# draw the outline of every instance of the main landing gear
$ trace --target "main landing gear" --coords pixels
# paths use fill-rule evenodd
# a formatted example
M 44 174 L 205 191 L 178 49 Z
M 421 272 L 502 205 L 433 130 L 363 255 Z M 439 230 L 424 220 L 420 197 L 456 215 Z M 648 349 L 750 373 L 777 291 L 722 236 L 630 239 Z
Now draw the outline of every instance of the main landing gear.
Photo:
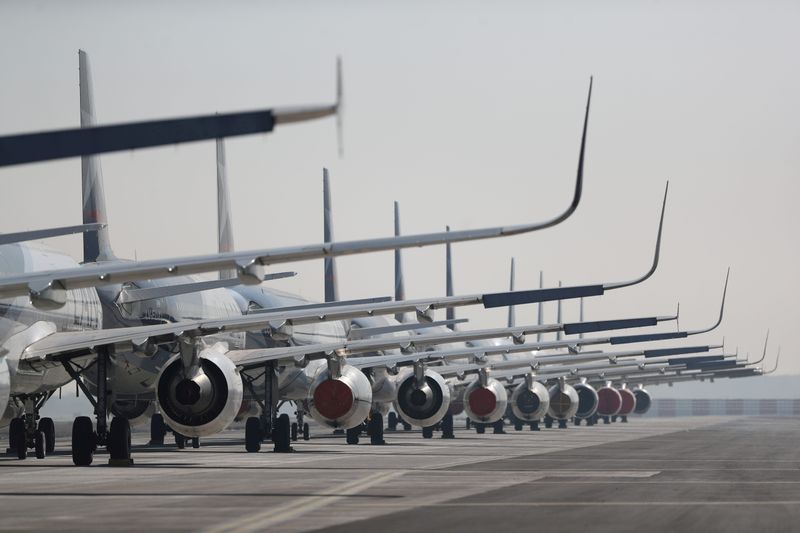
M 27 459 L 29 450 L 33 450 L 35 458 L 42 459 L 55 451 L 55 427 L 52 419 L 48 417 L 40 418 L 39 413 L 41 408 L 53 393 L 25 396 L 18 398 L 25 407 L 25 415 L 11 420 L 9 430 L 9 446 L 6 453 L 15 455 L 20 459 Z
M 110 455 L 109 466 L 128 466 L 134 464 L 131 455 L 131 433 L 129 421 L 125 417 L 115 416 L 109 426 L 108 422 L 109 412 L 109 399 L 111 392 L 108 386 L 108 369 L 110 354 L 110 347 L 99 347 L 96 361 L 97 393 L 94 397 L 84 383 L 81 374 L 87 370 L 67 361 L 62 362 L 65 369 L 76 382 L 93 406 L 96 420 L 96 428 L 89 417 L 83 416 L 74 419 L 72 430 L 72 453 L 73 463 L 77 466 L 89 466 L 93 461 L 94 454 L 99 446 L 105 446 Z

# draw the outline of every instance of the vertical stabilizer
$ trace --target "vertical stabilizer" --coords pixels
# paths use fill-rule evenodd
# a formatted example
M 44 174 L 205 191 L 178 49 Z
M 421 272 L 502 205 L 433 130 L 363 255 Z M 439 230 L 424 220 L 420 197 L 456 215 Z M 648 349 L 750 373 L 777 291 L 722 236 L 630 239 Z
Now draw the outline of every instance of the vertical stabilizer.
M 82 176 L 82 215 L 84 224 L 95 223 L 107 224 L 107 216 L 103 186 L 102 172 L 98 156 L 85 156 L 81 158 Z M 80 115 L 81 127 L 87 127 L 95 125 L 95 115 L 91 76 L 87 54 L 79 49 L 79 73 Z M 108 230 L 107 226 L 96 231 L 83 233 L 84 253 L 83 262 L 88 263 L 116 259 L 110 245 Z
M 323 219 L 324 227 L 323 238 L 325 243 L 333 242 L 332 217 L 331 197 L 330 193 L 329 172 L 327 168 L 323 168 Z M 324 280 L 325 302 L 339 301 L 335 259 L 327 256 L 324 260 Z
M 543 325 L 543 319 L 544 321 L 543 312 L 543 302 L 538 302 L 538 316 L 537 325 Z M 540 271 L 539 282 L 539 288 L 542 289 L 543 287 L 543 271 Z M 537 332 L 537 342 L 541 342 L 542 338 L 542 334 Z
M 557 323 L 562 325 L 562 300 L 557 300 Z M 557 340 L 561 340 L 563 337 L 562 330 L 559 330 L 556 335 Z M 562 283 L 560 280 L 557 287 L 562 287 Z
M 515 281 L 515 259 L 511 257 L 510 270 L 510 274 L 509 291 L 514 291 Z M 508 309 L 508 318 L 507 327 L 515 327 L 515 306 L 511 305 Z
M 452 254 L 451 243 L 446 243 L 446 297 L 454 296 L 452 263 Z M 446 320 L 455 320 L 455 308 L 449 306 L 446 310 Z M 452 330 L 455 330 L 455 324 L 449 324 L 447 327 Z M 450 232 L 450 227 L 446 225 L 446 231 Z
M 223 139 L 216 139 L 217 188 L 217 197 L 218 203 L 217 207 L 218 223 L 218 251 L 221 253 L 234 251 L 234 247 L 228 181 L 224 143 Z M 220 271 L 219 279 L 232 279 L 238 276 L 234 270 Z
M 404 300 L 405 298 L 404 282 L 400 249 L 396 249 L 394 252 L 395 266 L 395 292 L 394 296 L 396 301 Z M 395 200 L 394 205 L 394 232 L 395 236 L 400 236 L 399 204 Z M 402 322 L 404 321 L 404 317 L 403 313 L 399 313 L 395 315 L 397 321 Z

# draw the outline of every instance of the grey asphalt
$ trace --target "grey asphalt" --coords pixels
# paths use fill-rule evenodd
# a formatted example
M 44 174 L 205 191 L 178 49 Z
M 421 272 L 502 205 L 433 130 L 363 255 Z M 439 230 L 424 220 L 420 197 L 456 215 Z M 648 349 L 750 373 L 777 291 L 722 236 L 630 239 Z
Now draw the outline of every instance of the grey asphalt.
M 149 449 L 137 446 L 133 468 L 108 467 L 107 456 L 97 455 L 93 467 L 74 468 L 66 451 L 43 460 L 0 457 L 0 531 L 49 530 L 68 531 L 295 531 L 320 530 L 333 532 L 374 531 L 526 531 L 543 528 L 547 531 L 797 531 L 800 517 L 800 421 L 789 419 L 699 417 L 670 419 L 634 418 L 630 423 L 490 435 L 460 430 L 455 440 L 422 439 L 419 433 L 387 433 L 387 446 L 346 445 L 342 437 L 325 437 L 295 444 L 295 454 L 245 453 L 238 432 L 206 440 L 199 450 Z

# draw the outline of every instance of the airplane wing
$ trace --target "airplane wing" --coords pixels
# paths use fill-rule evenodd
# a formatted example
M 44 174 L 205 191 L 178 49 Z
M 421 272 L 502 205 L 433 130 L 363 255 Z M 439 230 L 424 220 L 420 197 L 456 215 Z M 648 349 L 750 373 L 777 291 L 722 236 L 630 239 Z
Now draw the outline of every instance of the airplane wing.
M 69 226 L 59 227 L 11 233 L 0 234 L 0 245 L 4 245 L 16 243 L 43 239 L 92 231 L 96 231 L 105 227 L 105 224 L 99 223 L 91 223 Z
M 226 270 L 235 270 L 241 283 L 249 284 L 261 283 L 266 266 L 284 263 L 329 257 L 467 241 L 516 235 L 540 230 L 556 225 L 568 218 L 577 208 L 582 194 L 584 158 L 591 92 L 590 83 L 579 153 L 579 160 L 574 192 L 571 203 L 561 214 L 543 222 L 469 230 L 445 232 L 289 247 L 168 259 L 133 262 L 106 262 L 88 265 L 77 268 L 29 273 L 0 278 L 0 298 L 6 298 L 29 295 L 34 305 L 53 306 L 63 305 L 66 300 L 66 290 L 139 280 Z M 493 299 L 494 306 L 503 304 Z M 90 133 L 94 128 L 82 128 Z

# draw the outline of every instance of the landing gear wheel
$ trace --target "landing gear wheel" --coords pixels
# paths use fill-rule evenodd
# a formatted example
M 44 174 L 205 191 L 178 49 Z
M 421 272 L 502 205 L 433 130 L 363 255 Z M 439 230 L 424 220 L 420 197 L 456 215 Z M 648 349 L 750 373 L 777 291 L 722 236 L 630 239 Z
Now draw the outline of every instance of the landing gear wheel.
M 247 452 L 252 453 L 256 453 L 260 451 L 263 434 L 260 419 L 257 417 L 249 417 L 246 422 L 245 431 L 245 447 Z
M 522 431 L 523 427 L 523 424 L 520 422 L 516 422 L 515 421 L 514 426 L 515 431 Z
M 480 423 L 476 423 L 475 425 L 476 433 L 480 434 L 484 434 L 485 432 L 485 427 L 484 425 Z
M 539 425 L 539 421 L 538 420 L 533 422 L 530 425 L 530 430 L 533 431 L 540 431 Z
M 453 416 L 451 412 L 446 413 L 441 422 L 441 429 L 442 433 L 441 438 L 446 439 L 451 439 L 455 438 L 454 431 Z
M 346 430 L 346 441 L 348 445 L 355 445 L 359 443 L 359 438 L 361 431 L 361 425 Z
M 297 441 L 298 437 L 298 424 L 296 423 L 291 423 L 291 441 Z
M 45 439 L 45 451 L 47 455 L 53 454 L 55 450 L 55 427 L 52 418 L 45 417 L 40 419 L 38 426 L 38 430 L 44 433 Z
M 433 436 L 433 431 L 434 427 L 432 426 L 427 426 L 422 428 L 422 434 L 423 438 L 428 439 L 432 438 Z
M 384 432 L 383 423 L 383 416 L 379 413 L 374 413 L 369 422 L 369 429 L 370 443 L 373 445 L 384 445 L 386 443 L 383 437 Z
M 469 417 L 467 417 L 465 426 L 467 430 L 471 429 L 471 421 Z
M 558 428 L 561 429 L 566 429 L 567 427 L 567 420 L 565 419 L 559 419 L 558 422 Z
M 131 433 L 129 421 L 125 417 L 115 416 L 112 420 L 109 429 L 107 447 L 109 454 L 109 463 L 116 461 L 123 462 L 130 461 L 131 451 Z
M 388 414 L 387 425 L 387 429 L 390 431 L 396 431 L 398 423 L 398 418 L 396 413 L 392 411 Z
M 11 420 L 9 431 L 9 447 L 15 451 L 18 459 L 25 459 L 27 456 L 27 443 L 24 418 L 15 418 Z
M 576 417 L 574 419 L 574 425 L 576 426 L 580 426 L 581 420 L 580 418 Z
M 546 416 L 544 420 L 545 427 L 549 429 L 552 428 L 553 424 L 553 418 L 549 417 L 551 416 Z
M 92 420 L 88 417 L 82 416 L 76 418 L 73 423 L 72 432 L 72 453 L 73 463 L 77 466 L 87 466 L 91 464 L 93 459 L 93 454 L 96 448 L 96 437 Z
M 284 413 L 278 417 L 275 429 L 273 431 L 274 452 L 279 453 L 285 453 L 292 452 L 293 450 L 290 443 L 290 422 L 289 415 Z
M 504 434 L 506 433 L 504 429 L 504 421 L 502 418 L 494 423 L 493 424 L 493 434 Z
M 175 442 L 178 449 L 185 449 L 186 443 L 187 438 L 184 436 L 176 432 L 174 432 Z
M 404 432 L 405 431 L 409 431 L 412 429 L 412 425 L 404 420 L 402 422 Z
M 164 439 L 168 430 L 163 418 L 163 415 L 156 413 L 151 417 L 150 430 L 150 445 L 164 445 Z
M 302 433 L 303 437 L 303 440 L 306 441 L 310 440 L 310 431 L 309 424 L 304 422 L 303 427 Z
M 46 455 L 45 450 L 46 444 L 46 440 L 44 432 L 37 430 L 35 434 L 35 455 L 37 459 L 44 459 Z
M 200 442 L 199 437 L 195 437 L 191 439 L 192 447 L 194 449 L 199 449 L 200 447 Z

